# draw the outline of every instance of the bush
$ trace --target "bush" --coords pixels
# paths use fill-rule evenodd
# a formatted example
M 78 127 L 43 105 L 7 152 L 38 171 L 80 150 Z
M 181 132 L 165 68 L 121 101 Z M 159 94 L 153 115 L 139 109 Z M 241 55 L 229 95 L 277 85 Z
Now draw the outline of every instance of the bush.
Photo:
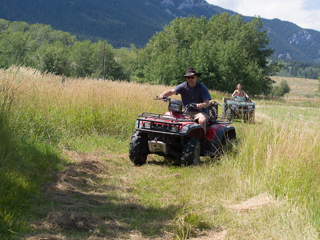
M 288 94 L 291 90 L 287 82 L 288 81 L 282 80 L 279 86 L 274 86 L 272 90 L 272 93 L 270 93 L 274 96 L 279 96 L 277 97 L 284 96 L 287 92 Z

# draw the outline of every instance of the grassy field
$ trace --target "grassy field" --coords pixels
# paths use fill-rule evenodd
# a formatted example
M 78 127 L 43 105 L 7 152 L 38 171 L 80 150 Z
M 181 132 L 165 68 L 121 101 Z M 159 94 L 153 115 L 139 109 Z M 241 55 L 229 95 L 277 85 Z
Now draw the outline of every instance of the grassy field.
M 282 80 L 288 81 L 287 82 L 291 89 L 290 93 L 288 95 L 289 97 L 293 97 L 312 98 L 316 96 L 316 91 L 318 90 L 319 82 L 318 80 L 314 79 L 297 78 L 281 77 L 272 77 L 272 79 L 276 82 L 275 85 L 279 85 Z
M 186 239 L 318 239 L 320 227 L 319 183 L 320 179 L 320 102 L 316 99 L 300 100 L 256 100 L 256 123 L 248 125 L 237 119 L 234 123 L 237 133 L 237 139 L 234 143 L 233 151 L 218 159 L 202 158 L 198 167 L 177 167 L 160 157 L 148 156 L 148 164 L 136 168 L 128 159 L 128 147 L 137 115 L 144 111 L 163 113 L 167 108 L 166 103 L 153 100 L 155 96 L 168 88 L 164 86 L 152 86 L 118 81 L 99 81 L 91 79 L 65 79 L 52 75 L 43 75 L 31 69 L 12 68 L 0 71 L 0 193 L 0 239 Z M 211 92 L 213 99 L 221 102 L 223 96 L 219 93 Z

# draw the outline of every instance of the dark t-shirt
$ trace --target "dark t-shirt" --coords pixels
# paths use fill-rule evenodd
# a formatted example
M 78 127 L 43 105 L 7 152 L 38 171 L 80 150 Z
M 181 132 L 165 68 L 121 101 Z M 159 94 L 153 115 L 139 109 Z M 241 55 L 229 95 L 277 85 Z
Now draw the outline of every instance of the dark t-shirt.
M 182 83 L 173 89 L 179 94 L 181 94 L 182 101 L 184 105 L 184 106 L 188 104 L 195 103 L 202 103 L 206 100 L 211 100 L 211 97 L 207 88 L 203 83 L 197 82 L 195 87 L 191 88 L 188 84 L 187 80 L 186 82 Z M 203 108 L 202 111 L 208 113 L 208 108 Z

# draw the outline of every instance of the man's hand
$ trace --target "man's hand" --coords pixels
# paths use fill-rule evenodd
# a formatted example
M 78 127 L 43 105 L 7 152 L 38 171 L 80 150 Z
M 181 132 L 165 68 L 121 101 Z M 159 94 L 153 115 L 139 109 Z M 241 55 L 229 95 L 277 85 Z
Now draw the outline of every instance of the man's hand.
M 196 107 L 199 109 L 203 109 L 204 107 L 203 108 L 203 103 L 198 103 L 200 104 L 196 104 Z
M 159 99 L 163 99 L 164 98 L 164 94 L 160 94 L 157 96 Z
M 166 91 L 161 94 L 158 95 L 159 100 L 160 99 L 163 99 L 164 97 L 168 97 L 174 94 L 176 94 L 176 91 L 174 89 Z

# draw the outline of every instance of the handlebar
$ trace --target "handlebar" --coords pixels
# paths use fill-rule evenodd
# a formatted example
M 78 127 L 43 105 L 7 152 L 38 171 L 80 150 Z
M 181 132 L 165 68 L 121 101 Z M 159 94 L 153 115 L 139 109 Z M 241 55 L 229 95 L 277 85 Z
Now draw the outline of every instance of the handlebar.
M 220 106 L 222 105 L 220 104 L 214 100 L 212 100 L 209 104 L 210 106 L 214 104 L 218 104 Z
M 155 99 L 154 97 L 154 100 L 161 100 L 165 102 L 170 102 L 171 99 L 170 98 L 165 96 L 162 98 L 158 98 L 158 94 Z

